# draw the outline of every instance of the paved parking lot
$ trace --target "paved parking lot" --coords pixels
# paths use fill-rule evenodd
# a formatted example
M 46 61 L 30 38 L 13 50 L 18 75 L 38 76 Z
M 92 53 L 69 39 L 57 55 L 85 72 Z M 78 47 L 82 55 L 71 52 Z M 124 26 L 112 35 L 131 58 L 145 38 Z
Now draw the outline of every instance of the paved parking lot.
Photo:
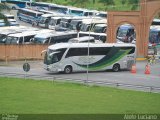
M 136 68 L 136 72 L 138 72 L 134 74 L 127 70 L 123 70 L 119 72 L 113 72 L 110 70 L 99 72 L 89 72 L 87 75 L 87 72 L 75 72 L 71 74 L 53 73 L 51 73 L 43 69 L 43 61 L 28 61 L 31 67 L 30 71 L 26 75 L 31 76 L 39 76 L 42 80 L 44 76 L 64 79 L 64 80 L 67 79 L 77 80 L 78 79 L 84 81 L 84 82 L 88 80 L 88 81 L 92 81 L 93 83 L 98 81 L 102 81 L 111 83 L 128 84 L 138 86 L 149 86 L 156 87 L 160 88 L 160 61 L 157 61 L 157 63 L 152 65 L 150 65 L 151 73 L 152 74 L 144 74 L 145 70 L 145 66 L 147 62 L 148 61 L 137 61 Z M 19 75 L 19 74 L 24 75 L 26 74 L 23 70 L 22 66 L 23 66 L 24 61 L 11 61 L 13 62 L 8 62 L 7 66 L 5 62 L 0 62 L 0 68 L 1 76 L 3 76 L 5 75 L 1 73 L 12 73 L 17 74 L 16 77 L 20 76 Z

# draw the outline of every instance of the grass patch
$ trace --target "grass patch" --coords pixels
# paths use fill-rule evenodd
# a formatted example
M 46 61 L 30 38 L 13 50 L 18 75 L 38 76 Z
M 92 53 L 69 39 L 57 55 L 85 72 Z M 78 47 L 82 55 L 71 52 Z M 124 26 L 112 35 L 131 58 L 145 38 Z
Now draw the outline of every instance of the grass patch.
M 61 83 L 57 82 L 53 83 L 51 81 L 29 80 L 20 79 L 12 78 L 0 78 L 0 113 L 14 113 L 21 114 L 19 113 L 28 114 L 30 113 L 35 114 L 47 113 L 50 114 L 63 113 L 70 114 L 83 113 L 87 114 L 92 113 L 120 113 L 139 113 L 137 114 L 144 113 L 160 113 L 160 94 L 152 93 L 139 92 L 135 91 L 123 90 L 107 87 L 85 86 L 85 85 L 66 83 Z

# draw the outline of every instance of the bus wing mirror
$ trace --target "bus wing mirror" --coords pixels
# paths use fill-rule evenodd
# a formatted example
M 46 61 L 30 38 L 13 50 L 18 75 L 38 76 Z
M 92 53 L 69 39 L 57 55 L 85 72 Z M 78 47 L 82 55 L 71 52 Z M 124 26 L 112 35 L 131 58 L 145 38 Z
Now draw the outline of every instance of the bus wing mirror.
M 32 38 L 31 37 L 30 42 L 34 42 L 34 38 Z
M 43 53 L 47 51 L 48 50 L 43 50 L 41 53 L 41 57 Z
M 80 31 L 81 27 L 80 23 L 79 25 L 76 25 L 76 30 L 79 31 Z

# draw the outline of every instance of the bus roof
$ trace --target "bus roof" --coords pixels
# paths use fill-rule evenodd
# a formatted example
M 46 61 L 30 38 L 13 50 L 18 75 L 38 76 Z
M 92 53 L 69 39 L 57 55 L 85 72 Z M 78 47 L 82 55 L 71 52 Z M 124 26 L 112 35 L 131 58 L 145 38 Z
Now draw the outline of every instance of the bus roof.
M 108 25 L 106 24 L 97 24 L 94 26 L 102 27 L 106 27 Z
M 75 38 L 73 38 L 68 41 L 70 42 L 74 42 L 75 41 L 79 42 L 88 41 L 94 40 L 94 37 L 90 36 L 85 36 L 81 37 L 77 38 L 79 37 Z
M 55 16 L 53 17 L 50 18 L 52 19 L 61 19 L 63 17 Z
M 158 25 L 159 26 L 155 25 L 154 26 L 150 26 L 150 30 L 153 31 L 160 31 L 160 26 Z
M 41 34 L 45 32 L 42 32 L 36 35 L 35 37 L 48 38 L 49 37 L 58 36 L 69 35 L 73 34 L 77 34 L 77 32 L 72 31 L 58 32 L 53 31 L 51 32 L 46 32 L 45 34 Z
M 25 32 L 12 34 L 7 35 L 10 37 L 19 37 L 31 35 L 36 35 L 37 33 L 37 31 L 27 31 Z
M 58 14 L 55 13 L 55 14 L 46 13 L 48 14 L 44 14 L 40 17 L 51 17 Z
M 54 36 L 55 33 L 44 33 L 46 34 L 38 33 L 40 34 L 36 34 L 35 37 L 36 38 L 46 38 Z
M 90 18 L 92 19 L 84 19 L 82 22 L 85 24 L 98 23 L 107 23 L 107 19 L 96 19 L 98 18 L 94 19 Z
M 69 48 L 77 48 L 82 47 L 80 48 L 87 47 L 89 46 L 90 47 L 136 47 L 135 44 L 127 43 L 123 44 L 122 42 L 122 44 L 116 43 L 88 43 L 90 44 L 86 43 L 58 43 L 53 45 L 52 45 L 47 48 L 50 49 L 54 49 Z

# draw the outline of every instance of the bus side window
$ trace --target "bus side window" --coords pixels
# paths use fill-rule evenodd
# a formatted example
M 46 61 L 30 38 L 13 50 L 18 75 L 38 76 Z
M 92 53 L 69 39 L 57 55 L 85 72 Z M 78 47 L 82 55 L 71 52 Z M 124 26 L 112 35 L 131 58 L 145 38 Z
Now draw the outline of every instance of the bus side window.
M 19 44 L 22 44 L 23 42 L 23 37 L 20 37 L 19 40 Z
M 106 33 L 106 28 L 104 28 L 103 33 Z
M 34 37 L 35 36 L 31 35 L 29 36 L 25 36 L 24 38 L 24 42 L 30 42 L 30 39 Z
M 47 38 L 44 42 L 44 44 L 50 44 L 50 40 L 49 42 L 50 38 Z
M 86 31 L 90 31 L 91 27 L 90 25 L 88 26 L 87 27 Z
M 58 19 L 56 25 L 60 24 L 61 19 Z
M 70 48 L 68 51 L 68 52 L 65 58 L 71 57 L 74 56 L 86 56 L 88 53 L 88 48 Z
M 51 37 L 50 40 L 50 44 L 54 44 L 55 42 L 55 41 L 54 37 Z

